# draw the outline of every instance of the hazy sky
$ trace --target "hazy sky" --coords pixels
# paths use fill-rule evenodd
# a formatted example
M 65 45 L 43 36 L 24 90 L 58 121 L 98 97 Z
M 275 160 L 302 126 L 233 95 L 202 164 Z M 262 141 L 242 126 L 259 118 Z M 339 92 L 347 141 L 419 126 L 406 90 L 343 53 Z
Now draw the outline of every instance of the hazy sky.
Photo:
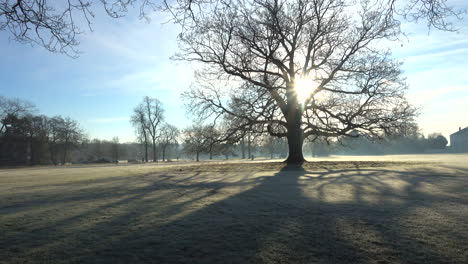
M 10 40 L 7 32 L 0 32 L 0 95 L 25 99 L 34 103 L 43 115 L 64 115 L 76 119 L 91 138 L 109 139 L 117 135 L 123 141 L 134 141 L 134 133 L 129 121 L 132 110 L 145 96 L 155 97 L 162 101 L 166 110 L 166 121 L 181 128 L 190 123 L 179 94 L 189 87 L 192 77 L 192 67 L 184 63 L 171 61 L 169 57 L 177 51 L 176 37 L 179 29 L 170 24 L 161 24 L 167 20 L 158 13 L 149 24 L 132 15 L 118 20 L 109 18 L 97 11 L 97 18 L 94 22 L 94 31 L 80 37 L 80 50 L 84 53 L 77 59 L 72 59 L 64 55 L 49 53 L 42 48 L 19 44 Z M 404 62 L 403 66 L 409 87 L 408 96 L 411 102 L 421 107 L 421 114 L 417 121 L 425 134 L 440 132 L 447 137 L 459 128 L 468 126 L 468 21 L 456 25 L 460 29 L 458 34 L 436 31 L 429 31 L 425 25 L 405 25 L 404 29 L 410 34 L 407 40 L 393 45 L 393 55 Z

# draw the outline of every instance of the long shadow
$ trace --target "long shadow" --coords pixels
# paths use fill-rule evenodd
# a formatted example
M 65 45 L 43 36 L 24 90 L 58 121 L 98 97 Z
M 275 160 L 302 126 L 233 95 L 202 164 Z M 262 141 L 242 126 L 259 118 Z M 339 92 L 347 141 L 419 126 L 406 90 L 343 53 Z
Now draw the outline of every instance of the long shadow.
M 460 234 L 437 234 L 443 239 L 450 235 L 461 255 L 455 255 L 451 252 L 444 254 L 437 245 L 430 244 L 431 240 L 424 237 L 438 228 L 428 230 L 417 226 L 409 226 L 412 216 L 421 209 L 439 210 L 441 206 L 435 207 L 431 205 L 449 202 L 460 207 L 462 211 L 457 216 L 447 215 L 451 219 L 462 219 L 468 217 L 466 196 L 461 198 L 448 197 L 444 194 L 430 194 L 420 191 L 421 186 L 435 184 L 440 178 L 430 177 L 430 170 L 405 171 L 381 169 L 333 170 L 322 172 L 309 172 L 299 167 L 285 167 L 275 174 L 228 183 L 223 181 L 191 184 L 186 181 L 167 182 L 164 177 L 147 186 L 127 192 L 122 199 L 76 216 L 51 223 L 35 231 L 44 234 L 60 230 L 61 236 L 55 237 L 76 236 L 71 245 L 53 248 L 53 238 L 46 240 L 51 246 L 48 258 L 60 257 L 68 262 L 87 263 L 291 263 L 458 263 L 468 259 L 466 242 L 468 238 L 466 230 Z M 75 223 L 96 215 L 101 210 L 126 205 L 126 210 L 110 219 L 87 228 L 85 235 L 94 234 L 92 238 L 80 236 L 81 231 L 67 229 Z M 181 195 L 187 195 L 200 189 L 208 191 L 189 201 L 175 203 L 160 212 L 151 212 L 156 208 L 155 203 L 162 203 L 174 197 L 161 195 L 154 198 L 147 198 L 160 190 L 163 183 L 170 190 L 182 189 Z M 231 187 L 240 187 L 252 184 L 252 188 L 193 210 L 188 214 L 175 217 L 196 202 Z M 332 186 L 337 191 L 342 187 L 352 187 L 352 200 L 332 202 L 328 200 Z M 382 180 L 389 175 L 405 183 L 397 193 L 388 181 Z M 145 217 L 174 217 L 172 221 L 160 224 L 156 221 L 140 221 Z M 373 203 L 366 200 L 368 193 L 365 188 L 372 188 L 376 199 Z M 20 261 L 12 254 L 2 256 L 8 262 Z M 12 243 L 19 237 L 7 237 L 2 246 Z M 463 190 L 463 185 L 457 184 L 451 191 L 458 192 Z M 194 179 L 199 175 L 191 175 L 187 179 Z M 120 226 L 120 232 L 115 232 L 115 226 Z M 33 244 L 26 251 L 35 249 Z M 88 197 L 80 197 L 86 202 Z
M 273 176 L 264 177 L 258 186 L 249 190 L 210 205 L 180 219 L 154 229 L 150 227 L 127 236 L 118 238 L 104 247 L 98 248 L 96 252 L 111 252 L 105 259 L 110 262 L 133 259 L 144 262 L 173 263 L 281 263 L 319 261 L 328 263 L 345 262 L 363 262 L 363 256 L 336 232 L 334 225 L 335 214 L 326 214 L 325 205 L 320 202 L 314 202 L 303 196 L 297 181 L 306 172 L 301 168 L 286 166 Z M 83 260 L 92 262 L 96 255 Z

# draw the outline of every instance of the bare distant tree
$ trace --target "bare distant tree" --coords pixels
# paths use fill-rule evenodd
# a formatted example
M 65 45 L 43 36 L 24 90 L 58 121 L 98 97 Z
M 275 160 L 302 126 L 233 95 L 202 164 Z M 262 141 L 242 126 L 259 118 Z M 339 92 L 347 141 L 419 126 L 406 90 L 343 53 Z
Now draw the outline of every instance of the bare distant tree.
M 154 98 L 150 98 L 147 96 L 143 98 L 143 102 L 138 105 L 134 110 L 134 113 L 131 118 L 131 121 L 137 132 L 142 138 L 145 144 L 145 159 L 147 159 L 147 147 L 149 138 L 151 138 L 153 151 L 153 161 L 156 162 L 157 158 L 156 143 L 160 136 L 161 131 L 159 131 L 160 127 L 164 120 L 164 110 L 162 104 L 158 99 Z
M 162 126 L 161 130 L 160 143 L 162 150 L 162 161 L 165 161 L 166 157 L 166 151 L 169 146 L 177 144 L 177 140 L 180 134 L 180 132 L 178 128 L 173 125 L 167 123 Z
M 192 125 L 192 126 L 184 130 L 184 151 L 189 154 L 195 154 L 196 160 L 198 163 L 200 154 L 204 152 L 208 152 L 211 144 L 211 138 L 206 136 L 209 134 L 207 132 L 211 130 L 213 126 Z
M 209 155 L 209 159 L 212 160 L 214 155 L 223 155 L 227 154 L 227 156 L 231 155 L 230 152 L 232 148 L 233 138 L 232 134 L 228 134 L 226 130 L 221 127 L 223 126 L 217 126 L 214 124 L 208 124 L 196 126 L 197 134 L 203 142 L 204 148 L 203 152 L 207 152 Z
M 206 140 L 207 147 L 207 151 L 209 154 L 209 159 L 212 160 L 214 152 L 215 154 L 219 153 L 220 147 L 219 149 L 220 142 L 222 142 L 223 133 L 213 125 L 207 125 L 203 127 L 202 134 L 201 136 Z
M 401 74 L 400 63 L 392 58 L 389 51 L 378 47 L 377 41 L 397 39 L 400 35 L 400 23 L 391 16 L 392 6 L 379 4 L 372 1 L 304 0 L 257 0 L 247 1 L 220 1 L 185 24 L 186 31 L 179 38 L 181 50 L 176 59 L 198 62 L 206 66 L 199 75 L 200 82 L 184 95 L 190 100 L 189 108 L 198 115 L 222 117 L 229 122 L 232 135 L 241 131 L 249 131 L 287 138 L 289 150 L 288 162 L 300 162 L 304 160 L 302 149 L 305 138 L 352 136 L 351 131 L 358 130 L 365 134 L 377 137 L 412 120 L 415 111 L 407 102 L 404 96 L 407 87 Z M 228 83 L 223 86 L 220 81 Z
M 145 113 L 145 109 L 143 105 L 139 104 L 135 109 L 134 107 L 134 112 L 132 116 L 131 117 L 131 122 L 134 127 L 137 134 L 137 138 L 144 144 L 145 153 L 144 160 L 146 162 L 148 162 L 148 152 L 149 134 L 147 125 L 148 123 Z
M 48 126 L 48 135 L 49 149 L 52 162 L 56 165 L 58 165 L 59 155 L 61 155 L 60 159 L 62 164 L 66 163 L 68 159 L 70 150 L 75 147 L 84 139 L 84 135 L 82 131 L 79 126 L 78 122 L 68 117 L 64 118 L 60 116 L 56 116 L 49 119 Z
M 147 95 L 143 100 L 143 106 L 144 106 L 147 123 L 147 128 L 152 140 L 153 150 L 153 162 L 157 162 L 156 143 L 160 136 L 160 132 L 159 130 L 160 126 L 164 120 L 164 110 L 162 104 L 158 99 L 154 98 L 149 98 Z
M 78 122 L 68 117 L 62 119 L 60 125 L 61 125 L 60 130 L 60 137 L 62 145 L 62 164 L 65 164 L 67 161 L 70 149 L 77 146 L 79 142 L 83 139 L 84 136 L 79 126 Z

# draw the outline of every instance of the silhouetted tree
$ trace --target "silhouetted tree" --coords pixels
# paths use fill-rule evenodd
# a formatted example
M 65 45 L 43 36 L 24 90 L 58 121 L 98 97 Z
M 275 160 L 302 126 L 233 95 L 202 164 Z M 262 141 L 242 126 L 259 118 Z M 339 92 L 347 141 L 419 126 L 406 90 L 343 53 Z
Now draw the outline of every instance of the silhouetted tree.
M 53 164 L 57 165 L 59 160 L 64 164 L 68 161 L 69 153 L 72 148 L 76 148 L 83 139 L 84 135 L 77 122 L 69 117 L 64 118 L 60 116 L 56 116 L 48 119 L 48 134 L 49 150 L 51 159 Z
M 28 115 L 25 117 L 27 120 L 28 149 L 29 158 L 28 162 L 31 164 L 45 163 L 48 151 L 47 149 L 48 145 L 48 117 L 41 115 L 37 116 L 33 115 Z
M 2 149 L 0 160 L 2 164 L 9 164 L 13 165 L 18 164 L 26 164 L 30 162 L 30 147 L 28 134 L 30 126 L 29 121 L 26 117 L 19 117 L 13 114 L 9 114 L 1 120 L 5 128 L 0 138 L 1 147 L 1 151 Z
M 47 149 L 47 129 L 48 131 L 47 122 L 48 118 L 42 115 L 38 116 L 32 114 L 37 110 L 34 105 L 27 101 L 16 99 L 11 99 L 0 96 L 0 159 L 5 163 L 17 164 L 21 163 L 26 164 L 46 163 L 48 150 Z
M 216 1 L 216 5 L 194 14 L 194 18 L 185 23 L 185 32 L 179 36 L 181 51 L 176 57 L 182 60 L 199 62 L 207 66 L 199 75 L 199 83 L 184 95 L 190 100 L 189 107 L 200 115 L 222 117 L 229 122 L 233 134 L 237 130 L 248 130 L 287 138 L 289 151 L 288 162 L 300 162 L 304 160 L 302 149 L 304 139 L 317 136 L 328 137 L 350 136 L 351 130 L 358 130 L 363 134 L 379 136 L 412 120 L 415 112 L 404 98 L 406 84 L 401 76 L 400 63 L 392 59 L 389 51 L 377 47 L 376 43 L 381 40 L 395 39 L 400 36 L 400 23 L 389 13 L 393 12 L 393 5 L 384 5 L 368 1 L 361 2 L 328 0 L 323 1 L 307 0 L 282 1 L 270 0 L 234 1 Z M 224 80 L 230 85 L 219 85 Z
M 62 163 L 66 163 L 69 158 L 70 151 L 74 148 L 78 148 L 81 142 L 84 138 L 84 134 L 75 120 L 58 116 L 50 118 L 43 115 L 34 115 L 33 113 L 36 109 L 34 105 L 26 101 L 17 99 L 10 99 L 0 96 L 0 163 L 21 164 L 35 164 L 51 162 L 55 164 Z

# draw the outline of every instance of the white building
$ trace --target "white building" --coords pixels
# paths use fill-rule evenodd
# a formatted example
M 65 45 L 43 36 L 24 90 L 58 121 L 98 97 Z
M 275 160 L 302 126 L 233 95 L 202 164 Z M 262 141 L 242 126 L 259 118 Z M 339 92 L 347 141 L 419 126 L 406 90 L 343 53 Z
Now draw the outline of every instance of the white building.
M 451 149 L 456 152 L 468 152 L 468 127 L 463 128 L 463 130 L 460 126 L 459 131 L 458 131 L 450 135 L 450 141 Z

